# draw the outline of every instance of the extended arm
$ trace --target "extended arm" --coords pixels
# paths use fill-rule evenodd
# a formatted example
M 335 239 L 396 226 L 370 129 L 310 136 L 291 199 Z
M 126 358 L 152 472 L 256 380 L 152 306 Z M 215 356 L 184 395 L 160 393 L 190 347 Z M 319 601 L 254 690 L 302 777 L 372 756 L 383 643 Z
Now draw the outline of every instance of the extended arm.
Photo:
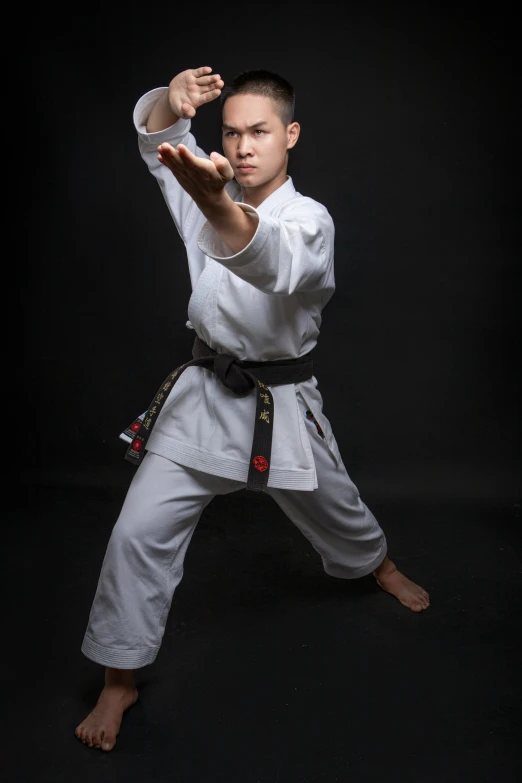
M 256 217 L 258 223 L 252 239 L 244 249 L 230 253 L 210 221 L 204 223 L 198 235 L 198 245 L 203 252 L 220 263 L 236 275 L 265 293 L 286 296 L 299 292 L 322 291 L 325 299 L 329 299 L 335 289 L 334 270 L 334 240 L 335 232 L 332 218 L 324 206 L 306 197 L 296 197 L 287 201 L 276 215 L 258 212 L 254 207 L 244 204 L 244 209 Z

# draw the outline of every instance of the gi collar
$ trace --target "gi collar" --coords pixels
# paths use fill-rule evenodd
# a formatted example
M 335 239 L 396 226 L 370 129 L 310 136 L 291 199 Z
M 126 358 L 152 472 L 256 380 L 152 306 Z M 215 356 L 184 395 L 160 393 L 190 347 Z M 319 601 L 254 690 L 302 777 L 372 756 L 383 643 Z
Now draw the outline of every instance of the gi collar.
M 297 192 L 293 184 L 291 176 L 287 175 L 286 181 L 274 191 L 262 202 L 255 209 L 262 214 L 267 214 L 271 212 L 278 206 L 289 199 L 294 198 Z M 243 203 L 241 189 L 238 183 L 234 181 L 235 186 L 233 195 L 229 190 L 229 194 L 233 197 L 234 201 Z

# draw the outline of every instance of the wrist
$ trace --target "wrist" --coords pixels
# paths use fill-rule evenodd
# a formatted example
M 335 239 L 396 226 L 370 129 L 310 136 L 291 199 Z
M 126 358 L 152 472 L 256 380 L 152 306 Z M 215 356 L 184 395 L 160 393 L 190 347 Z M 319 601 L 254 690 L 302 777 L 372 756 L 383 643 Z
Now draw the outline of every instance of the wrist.
M 224 189 L 208 195 L 198 205 L 205 216 L 209 221 L 225 217 L 235 209 L 235 203 L 229 195 L 227 191 Z
M 150 133 L 161 131 L 175 124 L 180 118 L 172 110 L 170 106 L 169 94 L 167 89 L 152 108 L 146 123 L 146 130 Z

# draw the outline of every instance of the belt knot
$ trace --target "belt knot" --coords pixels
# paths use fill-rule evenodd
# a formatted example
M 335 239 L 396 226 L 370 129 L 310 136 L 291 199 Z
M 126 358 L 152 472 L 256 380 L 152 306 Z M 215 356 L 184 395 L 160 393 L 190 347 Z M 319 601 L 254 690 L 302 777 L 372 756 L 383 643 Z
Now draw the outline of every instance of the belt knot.
M 214 365 L 215 373 L 223 384 L 234 393 L 239 396 L 248 394 L 254 387 L 254 382 L 249 373 L 244 372 L 242 368 L 237 365 L 237 358 L 230 354 L 217 354 L 214 358 Z

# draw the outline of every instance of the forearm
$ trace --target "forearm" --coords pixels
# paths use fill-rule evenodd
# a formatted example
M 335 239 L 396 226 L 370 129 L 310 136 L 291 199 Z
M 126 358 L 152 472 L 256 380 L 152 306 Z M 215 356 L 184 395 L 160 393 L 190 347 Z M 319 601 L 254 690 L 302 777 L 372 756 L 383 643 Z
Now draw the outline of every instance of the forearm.
M 170 108 L 168 97 L 168 91 L 166 91 L 153 106 L 146 123 L 146 129 L 148 133 L 158 132 L 167 128 L 175 124 L 180 119 Z
M 230 198 L 224 189 L 219 199 L 197 204 L 202 212 L 225 244 L 231 249 L 234 254 L 238 253 L 248 245 L 256 232 L 258 223 L 257 216 L 248 214 Z

